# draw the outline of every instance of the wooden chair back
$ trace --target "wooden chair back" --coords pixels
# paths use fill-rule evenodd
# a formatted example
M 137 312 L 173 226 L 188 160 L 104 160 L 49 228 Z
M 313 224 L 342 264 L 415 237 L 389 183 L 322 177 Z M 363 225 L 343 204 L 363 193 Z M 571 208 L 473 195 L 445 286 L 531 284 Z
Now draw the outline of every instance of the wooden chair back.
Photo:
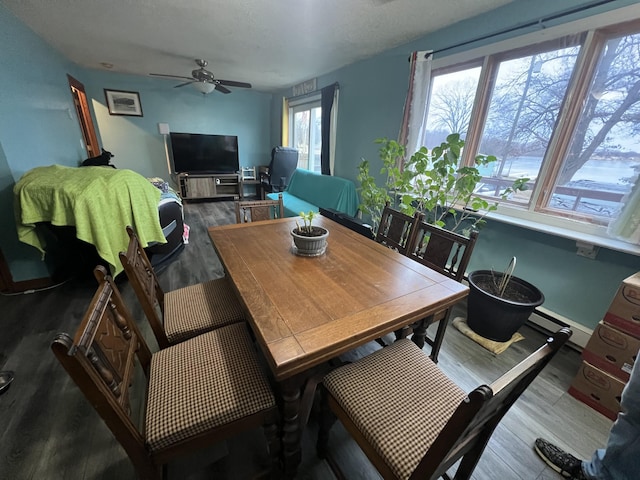
M 383 210 L 379 226 L 374 240 L 405 255 L 411 246 L 412 233 L 416 225 L 423 217 L 422 213 L 417 212 L 413 217 L 392 208 L 387 201 Z
M 278 194 L 278 200 L 270 200 L 240 201 L 236 196 L 235 203 L 236 223 L 244 223 L 268 220 L 284 217 L 284 210 L 282 194 Z
M 503 417 L 518 398 L 571 336 L 572 332 L 569 328 L 564 327 L 548 338 L 546 344 L 533 353 L 489 386 L 483 385 L 472 391 L 452 415 L 411 476 L 410 479 L 435 479 L 443 476 L 452 465 L 462 459 L 455 475 L 455 479 L 469 479 L 473 472 L 493 432 Z
M 459 282 L 462 281 L 478 237 L 478 231 L 471 231 L 469 238 L 428 223 L 421 218 L 413 230 L 413 235 L 410 241 L 407 256 Z
M 138 238 L 131 226 L 127 226 L 126 230 L 130 239 L 126 253 L 120 252 L 119 257 L 129 281 L 142 307 L 160 347 L 165 348 L 170 345 L 163 326 L 164 306 L 164 293 L 149 259 L 139 242 Z
M 99 282 L 99 286 L 77 331 L 74 338 L 65 333 L 57 334 L 51 346 L 54 354 L 77 385 L 96 410 L 135 463 L 136 459 L 141 462 L 148 462 L 149 455 L 144 442 L 144 435 L 137 427 L 139 420 L 132 417 L 131 386 L 133 382 L 135 358 L 137 358 L 148 380 L 151 353 L 132 318 L 111 278 L 102 266 L 98 266 L 94 272 Z

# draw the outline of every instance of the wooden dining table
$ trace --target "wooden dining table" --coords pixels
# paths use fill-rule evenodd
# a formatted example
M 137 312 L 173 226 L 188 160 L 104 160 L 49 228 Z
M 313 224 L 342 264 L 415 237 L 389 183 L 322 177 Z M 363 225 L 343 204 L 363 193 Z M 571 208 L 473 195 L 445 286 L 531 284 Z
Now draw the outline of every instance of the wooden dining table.
M 246 313 L 246 317 L 279 388 L 282 406 L 282 431 L 284 474 L 286 478 L 294 478 L 301 459 L 301 429 L 306 423 L 310 402 L 306 401 L 315 388 L 314 378 L 321 374 L 329 361 L 348 351 L 450 307 L 468 295 L 467 287 L 325 217 L 317 217 L 313 223 L 329 230 L 328 244 L 324 254 L 316 257 L 297 256 L 293 247 L 291 233 L 299 218 L 286 218 L 269 221 L 209 227 L 208 231 L 212 243 Z

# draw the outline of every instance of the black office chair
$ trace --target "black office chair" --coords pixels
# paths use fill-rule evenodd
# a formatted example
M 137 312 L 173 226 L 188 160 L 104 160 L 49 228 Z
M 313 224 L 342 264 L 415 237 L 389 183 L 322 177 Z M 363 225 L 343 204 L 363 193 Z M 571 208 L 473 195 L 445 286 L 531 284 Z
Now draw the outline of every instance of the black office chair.
M 298 160 L 298 150 L 290 147 L 277 146 L 272 149 L 272 156 L 270 164 L 266 173 L 261 173 L 261 183 L 262 197 L 264 200 L 264 193 L 280 192 L 285 190 L 289 183 L 291 177 L 297 166 Z

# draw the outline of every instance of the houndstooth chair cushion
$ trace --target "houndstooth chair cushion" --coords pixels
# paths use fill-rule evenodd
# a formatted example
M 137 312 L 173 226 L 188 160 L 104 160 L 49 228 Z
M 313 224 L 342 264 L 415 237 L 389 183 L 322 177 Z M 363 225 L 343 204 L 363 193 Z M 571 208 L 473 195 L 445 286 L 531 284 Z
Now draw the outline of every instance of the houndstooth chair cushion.
M 246 325 L 242 323 L 219 328 L 162 350 L 154 354 L 151 362 L 145 431 L 147 443 L 151 452 L 156 452 L 183 440 L 275 406 L 275 400 L 266 376 L 259 364 Z
M 407 480 L 459 404 L 467 394 L 446 377 L 428 357 L 411 340 L 403 339 L 356 362 L 339 368 L 325 376 L 323 383 L 378 454 L 382 457 L 398 478 Z
M 164 327 L 169 343 L 174 344 L 208 331 L 234 323 L 244 321 L 244 313 L 235 293 L 226 277 L 185 287 L 165 293 L 164 301 L 165 305 L 164 320 Z

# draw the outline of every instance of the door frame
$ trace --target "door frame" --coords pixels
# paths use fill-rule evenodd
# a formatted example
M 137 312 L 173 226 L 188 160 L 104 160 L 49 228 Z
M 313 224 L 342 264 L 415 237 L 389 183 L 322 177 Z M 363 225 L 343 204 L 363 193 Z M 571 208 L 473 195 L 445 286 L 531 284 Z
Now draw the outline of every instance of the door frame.
M 67 75 L 73 101 L 76 111 L 80 128 L 88 157 L 93 157 L 97 156 L 101 153 L 95 128 L 88 103 L 84 85 L 72 76 L 68 74 Z

